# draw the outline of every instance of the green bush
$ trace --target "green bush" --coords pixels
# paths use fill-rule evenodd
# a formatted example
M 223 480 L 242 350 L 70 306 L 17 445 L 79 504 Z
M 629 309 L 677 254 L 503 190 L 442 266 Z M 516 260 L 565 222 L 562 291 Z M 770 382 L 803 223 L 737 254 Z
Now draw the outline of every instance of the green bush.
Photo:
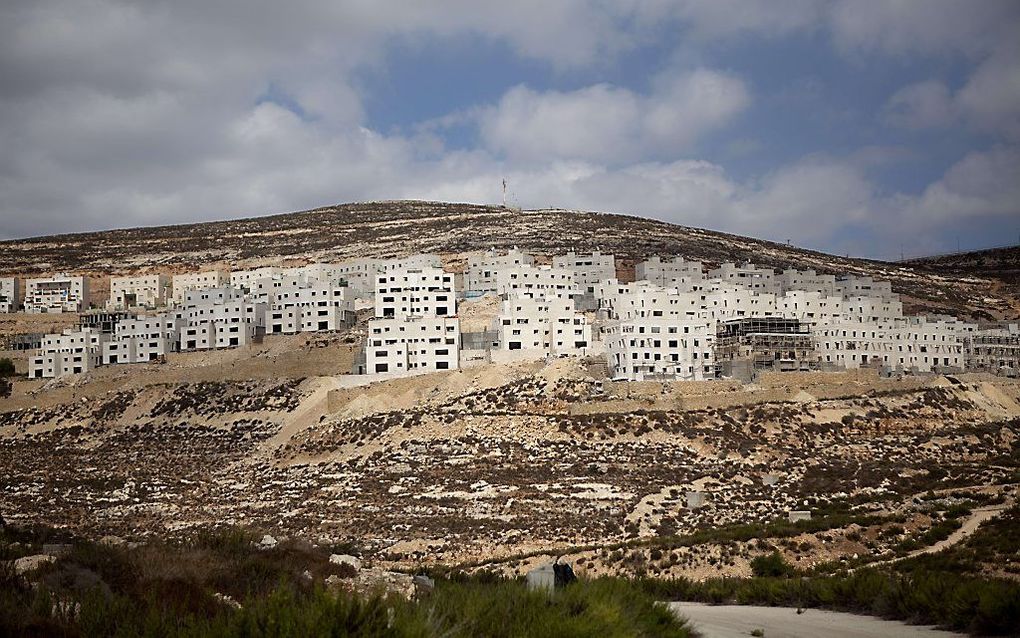
M 15 365 L 13 361 L 9 358 L 0 358 L 0 377 L 11 377 L 16 375 Z
M 755 557 L 750 563 L 751 568 L 754 576 L 763 577 L 780 577 L 793 575 L 795 571 L 793 567 L 785 561 L 783 557 L 777 550 L 769 554 Z

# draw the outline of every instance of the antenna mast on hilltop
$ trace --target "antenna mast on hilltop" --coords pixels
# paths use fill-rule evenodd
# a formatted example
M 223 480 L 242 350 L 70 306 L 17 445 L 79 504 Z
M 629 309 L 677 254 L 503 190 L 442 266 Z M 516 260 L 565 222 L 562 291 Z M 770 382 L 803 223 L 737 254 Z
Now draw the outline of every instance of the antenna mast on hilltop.
M 507 205 L 506 197 L 507 187 L 507 182 L 506 178 L 503 178 L 502 183 L 502 205 L 504 209 Z

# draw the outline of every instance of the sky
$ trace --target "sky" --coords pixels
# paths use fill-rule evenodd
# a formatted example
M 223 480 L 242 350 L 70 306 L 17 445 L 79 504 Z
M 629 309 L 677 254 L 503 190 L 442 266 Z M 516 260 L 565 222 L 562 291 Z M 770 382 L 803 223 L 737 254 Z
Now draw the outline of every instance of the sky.
M 886 259 L 1017 243 L 1020 238 L 1020 2 L 1013 0 L 556 0 L 394 2 L 383 0 L 209 2 L 205 0 L 8 0 L 0 5 L 0 238 L 234 218 L 293 211 L 352 201 L 416 199 L 497 204 L 506 178 L 512 205 L 617 212 L 785 242 L 828 252 Z

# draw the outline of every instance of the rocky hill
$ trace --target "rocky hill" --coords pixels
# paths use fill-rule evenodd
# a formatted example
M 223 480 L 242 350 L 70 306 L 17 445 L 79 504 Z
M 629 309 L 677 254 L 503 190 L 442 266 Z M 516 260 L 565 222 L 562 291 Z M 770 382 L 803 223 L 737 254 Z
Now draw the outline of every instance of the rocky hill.
M 56 271 L 72 271 L 97 277 L 151 270 L 173 273 L 214 265 L 236 267 L 317 260 L 336 261 L 365 256 L 395 256 L 418 252 L 434 252 L 449 256 L 469 251 L 517 246 L 545 256 L 573 249 L 579 251 L 598 249 L 618 255 L 622 279 L 633 275 L 633 263 L 649 254 L 678 255 L 713 266 L 723 262 L 748 260 L 776 268 L 813 268 L 823 273 L 852 273 L 890 280 L 903 297 L 908 312 L 946 312 L 985 320 L 1020 316 L 1015 289 L 1002 284 L 995 271 L 985 273 L 979 266 L 960 273 L 925 263 L 896 264 L 836 256 L 776 243 L 626 215 L 560 210 L 522 211 L 490 206 L 410 201 L 346 204 L 287 214 L 196 224 L 115 230 L 0 242 L 0 274 L 28 275 Z

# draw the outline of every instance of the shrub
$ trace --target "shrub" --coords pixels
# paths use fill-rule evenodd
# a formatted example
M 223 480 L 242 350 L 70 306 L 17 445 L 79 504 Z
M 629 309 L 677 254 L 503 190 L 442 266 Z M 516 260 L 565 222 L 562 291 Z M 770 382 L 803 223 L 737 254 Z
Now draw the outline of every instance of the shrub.
M 9 358 L 0 358 L 0 377 L 10 377 L 15 376 L 16 372 L 14 362 Z
M 795 571 L 793 567 L 788 563 L 778 551 L 775 551 L 770 554 L 758 556 L 753 559 L 750 564 L 753 575 L 760 577 L 781 577 L 793 575 Z

